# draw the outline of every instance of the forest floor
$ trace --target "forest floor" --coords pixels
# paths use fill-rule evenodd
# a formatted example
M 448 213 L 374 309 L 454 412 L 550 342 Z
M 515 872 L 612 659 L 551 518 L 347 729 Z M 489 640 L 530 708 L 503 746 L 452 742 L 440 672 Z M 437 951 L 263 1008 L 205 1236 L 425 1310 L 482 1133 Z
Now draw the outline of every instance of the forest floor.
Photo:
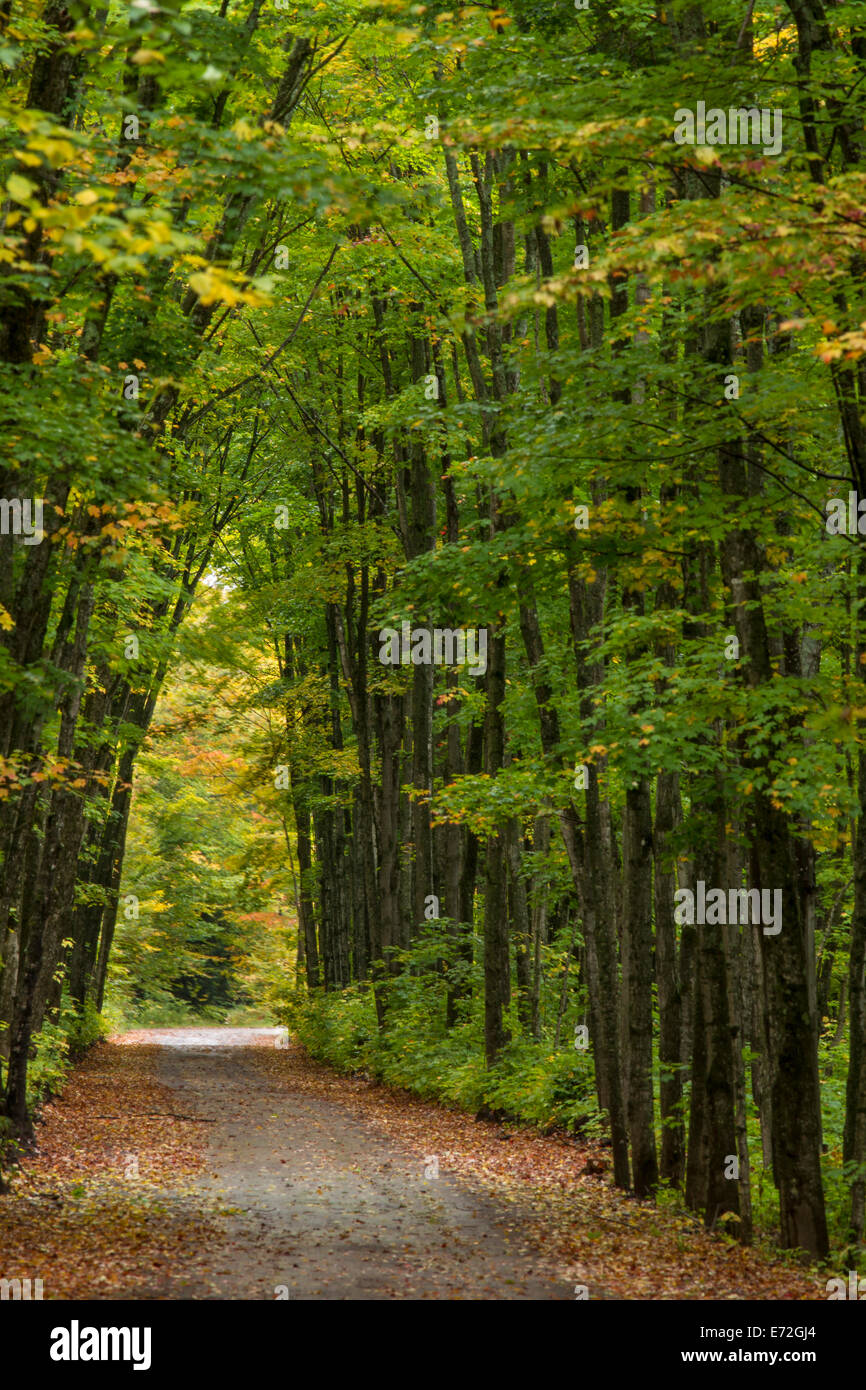
M 575 1285 L 586 1286 L 590 1299 L 825 1299 L 825 1284 L 799 1268 L 708 1233 L 690 1217 L 631 1200 L 610 1186 L 603 1147 L 481 1120 L 357 1077 L 346 1077 L 313 1060 L 279 1029 L 184 1028 L 125 1033 L 94 1047 L 72 1073 L 61 1095 L 43 1108 L 35 1152 L 26 1156 L 0 1201 L 0 1277 L 42 1278 L 45 1299 L 575 1299 Z

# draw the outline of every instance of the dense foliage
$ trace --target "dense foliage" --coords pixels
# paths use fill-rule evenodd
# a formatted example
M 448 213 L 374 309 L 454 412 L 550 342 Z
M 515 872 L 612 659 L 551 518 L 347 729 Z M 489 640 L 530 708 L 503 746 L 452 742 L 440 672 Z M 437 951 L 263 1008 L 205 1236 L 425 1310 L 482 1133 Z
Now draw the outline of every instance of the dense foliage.
M 777 1221 L 780 1244 L 823 1256 L 831 1239 L 862 1241 L 866 1192 L 866 851 L 865 554 L 857 507 L 866 494 L 863 255 L 866 26 L 862 5 L 821 0 L 479 5 L 453 11 L 403 0 L 93 5 L 13 0 L 0 13 L 5 200 L 0 272 L 3 533 L 0 537 L 0 912 L 3 1108 L 9 1126 L 26 1132 L 32 1041 L 103 1008 L 106 984 L 128 1017 L 278 1013 L 322 1056 L 466 1104 L 579 1129 L 606 1125 L 614 1182 L 643 1196 L 671 1183 L 692 1207 L 749 1241 L 755 1219 Z

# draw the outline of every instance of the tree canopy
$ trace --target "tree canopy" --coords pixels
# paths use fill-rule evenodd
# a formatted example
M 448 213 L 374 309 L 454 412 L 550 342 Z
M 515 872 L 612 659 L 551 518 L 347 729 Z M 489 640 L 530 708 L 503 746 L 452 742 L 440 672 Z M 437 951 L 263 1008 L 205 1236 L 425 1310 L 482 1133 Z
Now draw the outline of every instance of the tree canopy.
M 480 1108 L 607 1134 L 615 1183 L 645 1197 L 669 1182 L 691 1207 L 749 1241 L 756 1222 L 814 1256 L 863 1235 L 866 1194 L 866 627 L 866 475 L 864 233 L 866 23 L 861 3 L 625 0 L 449 8 L 403 0 L 75 3 L 10 0 L 0 11 L 3 231 L 0 247 L 0 395 L 4 444 L 0 549 L 0 1050 L 7 1126 L 27 1133 L 32 1042 L 60 1015 L 85 1031 L 109 984 L 123 1003 L 276 1009 L 319 1054 Z M 755 1196 L 759 1168 L 771 1172 L 778 1208 Z

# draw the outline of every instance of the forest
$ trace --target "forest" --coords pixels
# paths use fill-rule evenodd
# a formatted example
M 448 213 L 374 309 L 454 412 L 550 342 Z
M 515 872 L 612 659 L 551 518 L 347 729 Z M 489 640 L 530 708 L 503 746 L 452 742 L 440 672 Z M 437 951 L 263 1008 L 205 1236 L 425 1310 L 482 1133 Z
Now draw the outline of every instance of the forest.
M 866 1237 L 866 214 L 866 8 L 857 0 L 505 0 L 446 9 L 438 0 L 6 0 L 0 8 L 0 414 L 0 1172 L 28 1147 L 42 1101 L 106 1029 L 257 1023 L 283 1026 L 316 1061 L 472 1114 L 594 1144 L 610 1187 L 695 1214 L 716 1236 L 861 1268 Z

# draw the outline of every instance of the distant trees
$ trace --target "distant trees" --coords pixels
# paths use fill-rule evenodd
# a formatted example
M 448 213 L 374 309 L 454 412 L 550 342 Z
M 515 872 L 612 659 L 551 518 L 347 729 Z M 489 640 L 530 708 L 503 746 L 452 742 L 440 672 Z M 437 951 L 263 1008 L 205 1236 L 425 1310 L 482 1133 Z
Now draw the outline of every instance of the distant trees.
M 416 15 L 201 7 L 85 22 L 50 4 L 42 15 L 46 42 L 17 38 L 4 95 L 18 133 L 5 175 L 7 256 L 0 281 L 7 498 L 44 499 L 44 540 L 0 536 L 2 750 L 0 923 L 5 1115 L 25 1129 L 31 1041 L 62 996 L 101 1001 L 117 913 L 134 769 L 202 578 L 219 574 L 261 668 L 247 671 L 246 720 L 268 714 L 247 771 L 285 832 L 305 983 L 315 997 L 369 984 L 383 1038 L 418 979 L 441 983 L 441 1017 L 423 1024 L 452 1034 L 482 1017 L 486 1065 L 501 1069 L 526 1046 L 572 1047 L 563 1024 L 586 1017 L 597 1100 L 608 1116 L 615 1182 L 644 1195 L 670 1180 L 705 1217 L 751 1237 L 750 1162 L 763 1157 L 779 1190 L 781 1243 L 822 1255 L 828 1247 L 821 1149 L 851 1185 L 850 1232 L 862 1239 L 866 1164 L 866 885 L 856 848 L 865 786 L 861 533 L 824 524 L 866 491 L 862 371 L 863 26 L 846 7 L 709 4 L 680 13 L 628 3 L 613 16 L 603 4 Z M 397 666 L 381 662 L 381 630 L 485 633 L 483 669 L 436 663 L 420 641 Z M 821 1075 L 840 1083 L 848 1050 L 844 1132 L 825 1132 Z M 780 931 L 748 906 L 781 893 Z M 678 891 L 704 911 L 677 914 Z

